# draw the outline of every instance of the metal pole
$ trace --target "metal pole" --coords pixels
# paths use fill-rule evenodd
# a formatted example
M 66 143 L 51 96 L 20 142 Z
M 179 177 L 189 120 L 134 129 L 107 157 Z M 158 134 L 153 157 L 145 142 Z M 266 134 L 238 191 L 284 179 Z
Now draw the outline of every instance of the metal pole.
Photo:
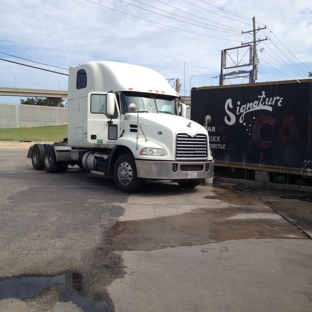
M 197 75 L 193 75 L 190 79 L 190 95 L 191 93 L 191 82 L 192 78 L 193 78 Z
M 224 50 L 221 50 L 221 68 L 219 80 L 219 85 L 223 85 L 225 84 L 224 81 L 223 71 L 224 63 Z
M 255 17 L 253 17 L 253 61 L 254 77 L 254 81 L 252 82 L 256 83 L 258 79 L 258 69 L 256 56 L 257 56 L 256 36 L 256 24 Z
M 184 97 L 185 95 L 185 61 L 184 63 Z

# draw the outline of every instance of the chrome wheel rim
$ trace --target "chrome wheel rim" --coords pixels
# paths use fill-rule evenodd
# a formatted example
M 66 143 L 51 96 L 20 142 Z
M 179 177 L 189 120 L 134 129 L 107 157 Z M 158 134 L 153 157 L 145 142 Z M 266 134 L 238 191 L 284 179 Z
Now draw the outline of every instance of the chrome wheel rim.
M 133 175 L 133 171 L 131 166 L 130 164 L 126 162 L 122 162 L 119 166 L 118 169 L 117 174 L 119 182 L 123 185 L 128 185 L 131 183 Z

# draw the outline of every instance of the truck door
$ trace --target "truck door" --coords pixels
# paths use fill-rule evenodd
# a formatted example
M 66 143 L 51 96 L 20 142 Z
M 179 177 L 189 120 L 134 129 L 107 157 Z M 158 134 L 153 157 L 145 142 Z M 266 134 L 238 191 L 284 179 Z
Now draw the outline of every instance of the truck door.
M 87 134 L 89 143 L 98 144 L 114 144 L 118 138 L 120 129 L 120 114 L 118 106 L 115 97 L 115 110 L 111 120 L 107 115 L 107 92 L 91 92 L 88 96 L 88 117 Z

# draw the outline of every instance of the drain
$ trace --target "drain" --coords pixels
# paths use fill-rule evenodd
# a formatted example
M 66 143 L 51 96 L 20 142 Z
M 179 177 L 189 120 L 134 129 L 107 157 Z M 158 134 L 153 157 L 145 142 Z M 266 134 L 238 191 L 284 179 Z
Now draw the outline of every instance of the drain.
M 0 300 L 4 299 L 13 298 L 23 300 L 33 297 L 52 286 L 53 285 L 64 285 L 67 291 L 63 295 L 61 301 L 66 302 L 71 301 L 86 312 L 91 311 L 102 311 L 109 312 L 114 311 L 113 306 L 109 297 L 98 296 L 83 289 L 83 283 L 82 276 L 75 272 L 68 272 L 55 276 L 23 276 L 4 279 L 0 281 Z M 91 300 L 98 297 L 100 301 Z

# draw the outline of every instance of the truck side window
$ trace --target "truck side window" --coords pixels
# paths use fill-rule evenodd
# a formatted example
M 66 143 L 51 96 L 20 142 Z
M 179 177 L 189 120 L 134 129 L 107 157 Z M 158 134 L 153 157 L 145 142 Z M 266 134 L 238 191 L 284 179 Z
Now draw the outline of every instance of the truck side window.
M 106 114 L 107 110 L 107 98 L 106 94 L 92 94 L 91 96 L 91 100 L 90 107 L 91 113 L 96 114 Z M 113 117 L 115 120 L 118 116 L 118 114 L 115 106 L 114 116 Z
M 77 76 L 76 87 L 77 89 L 81 89 L 86 88 L 87 84 L 87 75 L 85 70 L 84 69 L 80 69 L 79 71 L 78 69 Z

